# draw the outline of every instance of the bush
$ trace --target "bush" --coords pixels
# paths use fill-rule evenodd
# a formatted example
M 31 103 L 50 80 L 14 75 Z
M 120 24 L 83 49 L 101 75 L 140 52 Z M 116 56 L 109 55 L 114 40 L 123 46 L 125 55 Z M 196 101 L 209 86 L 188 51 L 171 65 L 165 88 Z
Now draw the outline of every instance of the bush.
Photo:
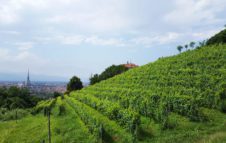
M 130 68 L 128 68 L 123 65 L 113 65 L 105 69 L 105 71 L 103 71 L 100 75 L 96 74 L 94 74 L 94 75 L 90 77 L 90 84 L 92 85 L 99 82 L 103 80 L 105 80 L 109 78 L 114 77 L 114 76 L 125 72 Z
M 70 92 L 74 90 L 79 90 L 83 88 L 82 82 L 81 82 L 80 78 L 76 77 L 78 76 L 73 76 L 70 80 L 68 84 L 67 85 L 67 91 Z
M 0 108 L 6 108 L 12 110 L 10 109 L 25 108 L 30 108 L 35 106 L 41 99 L 34 96 L 31 96 L 29 90 L 25 88 L 12 87 L 8 88 L 4 88 L 0 87 Z
M 54 92 L 53 96 L 54 94 L 54 98 L 56 98 L 63 95 L 61 94 L 63 93 L 55 92 Z
M 29 111 L 27 110 L 20 109 L 8 110 L 3 108 L 3 110 L 1 107 L 0 112 L 0 120 L 5 121 L 11 120 L 15 120 L 20 119 L 28 115 L 29 113 Z

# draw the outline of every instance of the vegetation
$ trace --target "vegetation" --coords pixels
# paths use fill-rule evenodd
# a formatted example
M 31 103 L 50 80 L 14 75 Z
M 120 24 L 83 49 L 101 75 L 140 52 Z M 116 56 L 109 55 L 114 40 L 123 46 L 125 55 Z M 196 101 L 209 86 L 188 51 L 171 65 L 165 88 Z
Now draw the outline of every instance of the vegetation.
M 223 30 L 219 33 L 212 37 L 207 41 L 207 45 L 220 44 L 225 44 L 226 42 L 226 29 Z
M 54 98 L 56 98 L 60 96 L 63 96 L 63 94 L 58 92 L 54 92 L 53 95 Z
M 9 110 L 19 108 L 30 108 L 35 106 L 40 100 L 41 99 L 34 96 L 31 96 L 29 90 L 25 88 L 21 88 L 13 87 L 8 88 L 0 87 L 0 106 L 1 108 L 5 108 Z
M 183 46 L 179 45 L 177 48 L 177 49 L 181 54 L 181 52 L 183 48 Z
M 16 109 L 10 110 L 4 108 L 0 108 L 0 120 L 2 121 L 13 120 L 17 120 L 22 118 L 26 116 L 30 113 L 29 110 L 20 109 Z
M 79 78 L 75 76 L 73 76 L 70 80 L 68 84 L 67 85 L 67 91 L 70 92 L 74 90 L 79 90 L 83 88 L 82 82 L 81 82 L 80 78 Z
M 123 65 L 113 65 L 105 69 L 105 71 L 103 71 L 100 75 L 96 74 L 93 74 L 95 75 L 91 76 L 90 80 L 90 84 L 92 85 L 99 82 L 103 80 L 105 80 L 109 78 L 114 77 L 116 75 L 123 73 L 129 69 Z

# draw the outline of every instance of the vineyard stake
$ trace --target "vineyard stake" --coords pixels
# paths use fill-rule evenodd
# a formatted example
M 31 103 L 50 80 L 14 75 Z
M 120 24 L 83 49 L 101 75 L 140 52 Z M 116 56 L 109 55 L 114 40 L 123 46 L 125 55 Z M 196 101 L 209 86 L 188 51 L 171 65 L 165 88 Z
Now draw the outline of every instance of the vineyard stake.
M 49 143 L 51 143 L 51 134 L 50 121 L 50 110 L 48 110 L 48 135 Z

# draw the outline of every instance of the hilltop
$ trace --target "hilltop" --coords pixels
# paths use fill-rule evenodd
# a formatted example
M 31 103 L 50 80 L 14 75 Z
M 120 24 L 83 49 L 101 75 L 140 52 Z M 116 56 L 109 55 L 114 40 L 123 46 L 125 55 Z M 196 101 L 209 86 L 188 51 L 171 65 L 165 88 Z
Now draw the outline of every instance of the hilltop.
M 90 143 L 95 142 L 103 142 L 107 143 L 116 142 L 179 142 L 177 143 L 186 142 L 226 142 L 226 45 L 222 44 L 217 45 L 207 46 L 195 50 L 187 51 L 175 56 L 161 58 L 155 62 L 139 67 L 132 69 L 114 77 L 83 89 L 55 99 L 40 102 L 32 111 L 32 115 L 27 116 L 18 121 L 0 122 L 0 142 L 13 142 L 16 140 L 19 142 L 40 142 L 47 139 L 48 135 L 47 126 L 47 118 L 43 115 L 44 109 L 51 109 L 51 122 L 52 142 L 77 142 L 77 141 Z

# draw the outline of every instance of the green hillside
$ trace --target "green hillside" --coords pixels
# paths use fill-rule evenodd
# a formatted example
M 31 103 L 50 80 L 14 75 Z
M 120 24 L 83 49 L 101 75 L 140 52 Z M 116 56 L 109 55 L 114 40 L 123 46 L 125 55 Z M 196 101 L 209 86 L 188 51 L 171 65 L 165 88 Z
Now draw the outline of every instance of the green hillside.
M 225 44 L 226 42 L 226 29 L 223 30 L 209 39 L 206 44 L 208 45 L 219 44 Z
M 4 143 L 25 142 L 35 142 L 48 141 L 47 121 L 47 117 L 43 114 L 46 108 L 51 108 L 51 122 L 52 142 L 67 143 L 76 142 L 89 143 L 102 142 L 107 143 L 118 142 L 127 143 L 138 142 L 147 143 L 151 142 L 192 143 L 222 143 L 226 142 L 226 45 L 212 45 L 185 52 L 178 55 L 159 59 L 155 62 L 136 68 L 130 70 L 122 74 L 70 94 L 47 101 L 42 101 L 33 109 L 32 114 L 25 117 L 17 121 L 13 120 L 4 122 L 0 121 L 0 142 Z

